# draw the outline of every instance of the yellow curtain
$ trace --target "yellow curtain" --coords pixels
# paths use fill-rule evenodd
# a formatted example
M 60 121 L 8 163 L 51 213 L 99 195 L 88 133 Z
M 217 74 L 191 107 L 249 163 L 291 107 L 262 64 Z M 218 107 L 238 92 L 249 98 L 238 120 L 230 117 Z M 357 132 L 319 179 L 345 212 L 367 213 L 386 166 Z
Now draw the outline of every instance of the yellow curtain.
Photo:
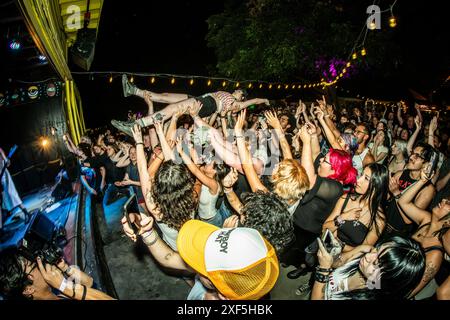
M 67 64 L 67 55 L 68 51 L 63 23 L 61 16 L 59 4 L 57 0 L 18 0 L 18 6 L 23 16 L 28 29 L 37 47 L 46 57 L 60 77 L 65 83 L 66 114 L 69 122 L 69 128 L 73 141 L 77 144 L 85 130 L 83 115 L 82 110 L 77 106 L 82 104 L 79 93 L 74 84 L 71 73 Z

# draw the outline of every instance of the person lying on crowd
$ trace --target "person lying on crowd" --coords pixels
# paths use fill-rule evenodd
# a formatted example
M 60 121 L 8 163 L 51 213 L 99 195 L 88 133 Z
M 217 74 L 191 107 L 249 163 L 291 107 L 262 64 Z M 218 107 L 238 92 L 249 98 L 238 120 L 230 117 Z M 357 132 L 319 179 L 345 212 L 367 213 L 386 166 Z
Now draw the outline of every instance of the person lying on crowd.
M 374 247 L 367 245 L 362 245 L 335 258 L 326 250 L 321 239 L 317 239 L 319 245 L 318 258 L 319 264 L 314 275 L 315 280 L 311 295 L 311 300 L 395 300 L 408 299 L 424 274 L 425 266 L 425 254 L 417 241 L 398 237 L 394 237 L 388 241 L 379 243 Z
M 432 173 L 429 173 L 427 168 L 423 168 L 420 173 L 420 177 L 418 181 L 409 187 L 398 200 L 398 204 L 406 216 L 415 223 L 418 227 L 412 238 L 420 243 L 426 254 L 426 269 L 421 282 L 411 294 L 412 297 L 423 289 L 434 277 L 441 265 L 445 251 L 442 240 L 444 235 L 448 232 L 450 225 L 450 198 L 443 199 L 437 206 L 433 208 L 431 213 L 417 205 L 414 200 L 422 188 L 428 183 L 432 176 Z
M 264 104 L 269 105 L 269 100 L 257 98 L 245 101 L 246 93 L 243 89 L 236 90 L 231 94 L 227 92 L 221 91 L 205 94 L 199 97 L 192 97 L 186 94 L 170 93 L 165 93 L 161 94 L 139 89 L 128 82 L 126 75 L 123 75 L 122 80 L 125 96 L 136 95 L 143 98 L 148 94 L 151 101 L 155 102 L 168 103 L 166 107 L 155 114 L 151 116 L 144 117 L 135 121 L 124 122 L 113 120 L 111 122 L 114 127 L 121 131 L 126 133 L 131 136 L 131 129 L 135 123 L 139 124 L 142 128 L 152 125 L 155 119 L 161 121 L 169 119 L 175 112 L 180 111 L 185 114 L 196 100 L 203 104 L 198 116 L 203 118 L 208 117 L 215 113 L 220 113 L 224 111 L 238 112 L 254 104 Z
M 113 298 L 102 292 L 93 288 L 93 279 L 88 275 L 77 268 L 69 267 L 63 259 L 56 265 L 51 265 L 43 261 L 39 258 L 35 261 L 31 261 L 22 256 L 16 249 L 8 249 L 0 252 L 0 293 L 8 299 L 14 300 L 26 298 L 32 300 L 58 300 L 62 299 L 85 300 L 112 300 Z
M 279 264 L 275 250 L 270 243 L 255 229 L 241 227 L 237 228 L 220 228 L 198 220 L 189 220 L 180 228 L 177 240 L 178 253 L 174 251 L 160 239 L 157 231 L 153 229 L 153 217 L 141 215 L 134 215 L 133 221 L 140 231 L 136 235 L 126 222 L 126 218 L 122 219 L 125 234 L 134 241 L 140 236 L 155 259 L 164 267 L 179 270 L 196 274 L 195 283 L 186 300 L 259 300 L 268 294 L 276 283 L 279 273 Z
M 349 251 L 362 244 L 375 245 L 384 227 L 384 220 L 383 205 L 387 198 L 389 176 L 386 166 L 375 163 L 372 163 L 364 169 L 363 175 L 358 178 L 355 188 L 355 194 L 350 193 L 340 198 L 332 212 L 325 222 L 322 229 L 323 232 L 328 229 L 333 232 L 335 237 L 341 241 L 343 245 L 343 252 Z

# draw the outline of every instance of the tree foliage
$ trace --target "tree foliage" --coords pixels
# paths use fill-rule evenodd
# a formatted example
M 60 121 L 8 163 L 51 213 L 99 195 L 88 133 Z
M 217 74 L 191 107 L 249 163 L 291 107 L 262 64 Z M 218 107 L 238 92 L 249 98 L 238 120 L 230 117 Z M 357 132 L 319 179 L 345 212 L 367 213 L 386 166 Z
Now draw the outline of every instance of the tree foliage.
M 208 17 L 208 33 L 206 38 L 209 46 L 215 49 L 218 62 L 216 68 L 216 74 L 237 79 L 248 79 L 274 81 L 284 81 L 321 80 L 323 70 L 318 70 L 317 64 L 318 60 L 332 61 L 338 59 L 347 60 L 366 17 L 363 12 L 358 24 L 348 21 L 348 16 L 342 6 L 331 1 L 295 0 L 250 0 L 246 1 L 228 0 L 225 4 L 224 12 Z M 373 50 L 377 50 L 377 55 L 367 56 L 366 66 L 382 61 L 384 48 L 379 46 Z M 372 50 L 371 45 L 366 45 L 367 51 Z M 387 36 L 379 34 L 378 38 Z

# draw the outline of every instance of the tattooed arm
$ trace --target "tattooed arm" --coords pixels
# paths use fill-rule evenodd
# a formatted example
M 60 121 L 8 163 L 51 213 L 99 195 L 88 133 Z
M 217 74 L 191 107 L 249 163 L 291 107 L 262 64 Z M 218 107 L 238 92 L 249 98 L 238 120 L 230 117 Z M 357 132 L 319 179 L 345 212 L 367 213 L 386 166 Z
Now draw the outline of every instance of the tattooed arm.
M 421 291 L 434 277 L 438 271 L 441 265 L 443 256 L 441 251 L 434 250 L 429 252 L 426 255 L 426 266 L 424 274 L 419 284 L 414 290 L 409 297 L 413 297 Z

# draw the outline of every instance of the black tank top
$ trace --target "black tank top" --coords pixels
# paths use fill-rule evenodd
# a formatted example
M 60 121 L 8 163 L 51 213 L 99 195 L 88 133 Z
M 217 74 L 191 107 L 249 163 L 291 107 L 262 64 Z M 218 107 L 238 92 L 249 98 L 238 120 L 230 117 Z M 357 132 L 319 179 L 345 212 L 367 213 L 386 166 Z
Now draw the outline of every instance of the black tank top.
M 355 247 L 363 243 L 368 233 L 369 229 L 364 224 L 357 220 L 346 220 L 337 228 L 337 235 L 339 239 L 346 244 Z M 341 210 L 341 214 L 342 214 L 349 200 L 351 195 L 348 194 Z
M 399 236 L 408 238 L 412 235 L 414 230 L 416 226 L 413 222 L 409 224 L 405 222 L 400 212 L 396 199 L 392 197 L 387 203 L 386 220 L 386 226 L 379 240 L 381 242 L 390 239 L 395 236 Z M 407 188 L 417 181 L 410 177 L 410 170 L 404 170 L 402 174 L 399 179 L 400 191 L 403 192 Z M 429 185 L 430 182 L 428 182 L 422 187 L 421 191 L 425 187 Z

